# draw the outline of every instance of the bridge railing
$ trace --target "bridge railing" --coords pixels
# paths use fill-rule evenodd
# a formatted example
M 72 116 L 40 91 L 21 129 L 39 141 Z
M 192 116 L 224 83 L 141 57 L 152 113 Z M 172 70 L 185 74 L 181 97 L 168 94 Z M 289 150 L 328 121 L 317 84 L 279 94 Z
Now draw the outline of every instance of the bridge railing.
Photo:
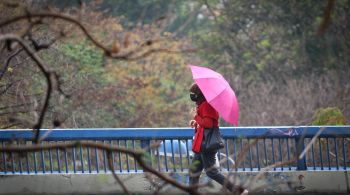
M 259 171 L 264 168 L 278 163 L 280 166 L 273 166 L 271 171 L 318 170 L 350 170 L 350 126 L 314 126 L 290 127 L 224 127 L 220 129 L 225 141 L 225 147 L 218 152 L 218 164 L 221 171 Z M 41 130 L 42 145 L 51 143 L 70 142 L 77 140 L 85 140 L 138 150 L 145 150 L 148 154 L 148 163 L 154 168 L 162 172 L 187 172 L 190 165 L 193 154 L 191 150 L 193 129 L 187 128 L 128 128 L 124 129 L 67 129 Z M 109 171 L 106 151 L 93 148 L 76 147 L 68 149 L 41 150 L 37 152 L 17 153 L 10 153 L 0 152 L 0 174 L 46 174 L 75 173 L 105 173 Z M 32 140 L 34 133 L 30 130 L 0 130 L 0 148 L 11 144 L 22 145 L 29 145 L 33 144 Z M 142 168 L 134 160 L 132 156 L 114 151 L 112 155 L 112 162 L 114 169 L 117 173 L 123 173 L 142 172 Z M 159 147 L 150 149 L 149 145 L 156 142 L 161 142 Z M 305 147 L 309 147 L 305 154 L 301 156 Z M 299 156 L 298 160 L 286 163 Z M 313 139 L 316 134 L 317 138 Z

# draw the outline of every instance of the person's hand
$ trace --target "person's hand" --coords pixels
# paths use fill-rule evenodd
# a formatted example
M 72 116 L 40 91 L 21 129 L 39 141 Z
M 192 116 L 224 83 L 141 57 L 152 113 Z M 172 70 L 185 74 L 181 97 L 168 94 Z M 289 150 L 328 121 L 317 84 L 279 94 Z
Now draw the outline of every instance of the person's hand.
M 197 108 L 192 108 L 192 111 L 191 109 L 190 113 L 193 118 L 197 115 Z
M 239 195 L 248 195 L 249 193 L 250 192 L 246 189 Z
M 189 123 L 190 127 L 195 128 L 196 128 L 197 124 L 198 123 L 194 120 L 190 120 Z

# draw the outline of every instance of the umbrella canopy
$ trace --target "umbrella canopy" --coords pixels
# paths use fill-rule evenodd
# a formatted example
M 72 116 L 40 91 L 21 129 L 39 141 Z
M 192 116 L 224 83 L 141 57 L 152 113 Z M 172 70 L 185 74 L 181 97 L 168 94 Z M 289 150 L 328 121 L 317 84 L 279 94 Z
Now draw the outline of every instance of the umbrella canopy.
M 222 118 L 229 123 L 234 125 L 238 125 L 239 111 L 239 107 L 238 102 L 236 96 L 234 92 L 227 81 L 226 81 L 222 75 L 208 68 L 198 66 L 190 65 L 192 73 L 193 79 L 201 90 L 207 101 L 214 109 L 216 109 Z

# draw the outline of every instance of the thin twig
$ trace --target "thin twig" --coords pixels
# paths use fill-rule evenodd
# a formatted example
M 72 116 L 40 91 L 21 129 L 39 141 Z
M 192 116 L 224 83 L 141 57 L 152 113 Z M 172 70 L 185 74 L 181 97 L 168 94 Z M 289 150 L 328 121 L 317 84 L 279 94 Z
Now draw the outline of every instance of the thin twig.
M 247 185 L 249 186 L 253 184 L 265 173 L 275 167 L 279 166 L 288 165 L 294 163 L 298 160 L 302 159 L 305 155 L 310 149 L 313 144 L 317 139 L 322 132 L 327 128 L 323 127 L 315 134 L 312 139 L 300 154 L 301 155 L 297 156 L 290 160 L 285 162 L 277 162 L 274 164 L 261 169 L 261 170 L 258 175 L 253 178 Z M 303 137 L 306 135 L 304 134 L 301 136 Z
M 12 58 L 19 54 L 22 50 L 23 52 L 23 48 L 21 48 L 19 49 L 13 53 L 6 59 L 5 64 L 3 68 L 0 73 L 0 80 L 1 80 L 7 70 L 11 60 L 12 60 Z
M 324 127 L 322 127 L 315 135 L 308 144 L 303 151 L 299 156 L 298 158 L 301 159 L 305 156 L 306 152 L 310 149 L 313 144 L 319 136 L 326 128 Z

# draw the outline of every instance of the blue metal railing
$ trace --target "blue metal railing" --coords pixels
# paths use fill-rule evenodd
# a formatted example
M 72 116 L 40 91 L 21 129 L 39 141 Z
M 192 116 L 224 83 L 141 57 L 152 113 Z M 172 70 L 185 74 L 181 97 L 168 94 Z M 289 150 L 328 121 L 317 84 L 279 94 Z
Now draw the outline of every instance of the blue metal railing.
M 220 129 L 225 141 L 225 147 L 219 151 L 218 155 L 220 170 L 227 171 L 258 171 L 265 167 L 281 162 L 278 166 L 273 167 L 271 171 L 316 170 L 350 170 L 350 126 L 309 126 L 305 127 L 226 127 Z M 130 128 L 126 129 L 67 129 L 41 130 L 41 136 L 44 137 L 43 145 L 51 143 L 70 142 L 77 140 L 85 140 L 133 149 L 145 149 L 148 154 L 148 163 L 154 168 L 163 172 L 186 172 L 191 162 L 192 151 L 191 150 L 193 129 L 187 128 Z M 109 172 L 107 155 L 105 151 L 94 148 L 84 148 L 80 146 L 64 150 L 56 149 L 24 153 L 10 153 L 0 152 L 0 174 L 42 174 L 65 173 L 99 173 Z M 32 145 L 33 132 L 29 130 L 0 130 L 0 148 L 10 144 L 25 145 Z M 112 165 L 118 173 L 142 172 L 141 168 L 131 155 L 115 152 L 112 155 Z M 321 132 L 303 157 L 292 163 L 282 163 L 288 162 L 300 155 L 318 132 Z M 160 142 L 160 147 L 149 149 L 150 143 Z

